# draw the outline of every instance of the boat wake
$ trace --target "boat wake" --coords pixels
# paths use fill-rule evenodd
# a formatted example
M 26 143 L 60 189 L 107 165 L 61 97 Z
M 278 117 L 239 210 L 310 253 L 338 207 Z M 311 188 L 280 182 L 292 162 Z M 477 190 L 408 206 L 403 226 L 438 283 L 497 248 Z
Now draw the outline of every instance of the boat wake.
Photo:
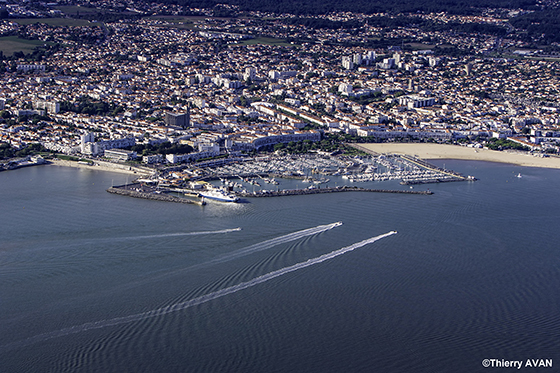
M 110 319 L 87 323 L 62 329 L 52 332 L 37 335 L 21 341 L 1 346 L 0 349 L 5 351 L 30 345 L 55 338 L 83 332 L 90 330 L 99 329 L 143 320 L 160 316 L 179 311 L 211 301 L 216 299 L 260 284 L 289 273 L 314 265 L 327 261 L 374 242 L 397 233 L 395 230 L 390 232 L 364 240 L 346 247 L 339 249 L 312 259 L 279 269 L 257 277 L 245 282 L 235 285 L 204 295 L 186 301 L 149 311 L 132 315 Z
M 336 222 L 330 224 L 318 226 L 298 231 L 258 243 L 217 257 L 208 261 L 172 271 L 168 271 L 165 273 L 158 276 L 153 276 L 148 279 L 144 279 L 130 284 L 136 286 L 149 281 L 150 282 L 164 278 L 216 264 L 224 263 L 233 260 L 240 258 L 249 254 L 266 250 L 278 245 L 287 243 L 309 236 L 321 233 L 340 226 L 344 223 L 340 222 Z
M 319 226 L 295 232 L 282 236 L 265 241 L 240 249 L 228 254 L 223 255 L 202 264 L 200 265 L 206 265 L 227 262 L 247 255 L 253 253 L 266 250 L 275 246 L 297 240 L 309 236 L 324 232 L 342 225 L 342 221 Z
M 172 237 L 187 236 L 205 235 L 214 234 L 221 234 L 239 231 L 243 230 L 239 227 L 235 228 L 227 229 L 212 231 L 186 232 L 174 233 L 163 234 L 151 235 L 141 236 L 137 236 L 118 238 L 120 240 L 145 239 L 160 238 Z

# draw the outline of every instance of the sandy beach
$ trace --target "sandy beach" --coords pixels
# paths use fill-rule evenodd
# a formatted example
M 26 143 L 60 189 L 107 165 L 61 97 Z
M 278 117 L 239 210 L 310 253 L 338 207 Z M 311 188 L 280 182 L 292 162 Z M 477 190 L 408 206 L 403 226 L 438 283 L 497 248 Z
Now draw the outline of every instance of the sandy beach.
M 114 172 L 127 174 L 140 176 L 149 174 L 150 172 L 136 168 L 132 168 L 128 166 L 120 165 L 116 164 L 112 164 L 108 162 L 98 162 L 94 165 L 83 164 L 73 161 L 69 161 L 57 159 L 50 159 L 51 164 L 59 166 L 71 167 L 102 171 Z
M 389 153 L 413 155 L 426 160 L 433 159 L 449 159 L 472 160 L 485 161 L 514 164 L 529 167 L 554 168 L 560 169 L 560 158 L 556 157 L 546 157 L 534 156 L 528 153 L 519 152 L 497 151 L 486 149 L 477 149 L 455 145 L 439 144 L 415 143 L 385 143 L 377 144 L 373 143 L 371 144 L 358 144 L 361 146 L 378 153 Z

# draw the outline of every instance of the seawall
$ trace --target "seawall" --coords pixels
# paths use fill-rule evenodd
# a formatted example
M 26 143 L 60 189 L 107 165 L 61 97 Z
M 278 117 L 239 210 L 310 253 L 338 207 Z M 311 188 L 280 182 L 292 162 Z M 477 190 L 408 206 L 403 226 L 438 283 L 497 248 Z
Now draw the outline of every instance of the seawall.
M 420 191 L 398 190 L 372 189 L 345 186 L 343 187 L 308 189 L 289 190 L 285 190 L 261 192 L 261 191 L 253 193 L 235 193 L 241 197 L 271 197 L 286 196 L 301 195 L 322 194 L 326 193 L 349 192 L 363 192 L 386 193 L 407 194 L 430 195 L 434 193 L 430 191 Z
M 132 197 L 166 202 L 184 203 L 189 204 L 203 205 L 206 203 L 202 201 L 196 201 L 178 197 L 170 195 L 163 193 L 148 193 L 126 188 L 121 186 L 119 187 L 110 187 L 107 192 L 120 195 Z

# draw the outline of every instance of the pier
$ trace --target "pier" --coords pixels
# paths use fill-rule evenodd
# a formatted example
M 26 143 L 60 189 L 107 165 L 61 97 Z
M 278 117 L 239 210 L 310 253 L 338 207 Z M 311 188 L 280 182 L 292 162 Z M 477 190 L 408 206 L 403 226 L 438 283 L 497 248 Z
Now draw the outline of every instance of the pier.
M 385 193 L 407 194 L 426 195 L 431 195 L 434 193 L 430 191 L 393 190 L 379 189 L 372 189 L 356 187 L 343 186 L 341 187 L 333 187 L 309 189 L 286 190 L 272 191 L 259 191 L 251 193 L 235 193 L 240 197 L 276 197 L 283 196 L 306 195 L 330 193 L 347 192 L 362 192 Z
M 386 193 L 418 195 L 431 195 L 434 193 L 430 191 L 395 190 L 379 189 L 373 189 L 345 186 L 337 187 L 298 189 L 271 191 L 241 192 L 234 192 L 235 196 L 246 198 L 273 197 L 322 194 L 328 193 L 355 192 Z M 184 203 L 189 204 L 204 205 L 207 203 L 203 200 L 195 200 L 174 196 L 167 193 L 171 192 L 179 192 L 184 193 L 188 190 L 182 189 L 180 191 L 169 188 L 157 189 L 151 187 L 147 187 L 138 183 L 110 187 L 107 192 L 120 195 L 138 198 L 168 202 Z M 192 190 L 190 195 L 198 196 L 197 191 Z
M 139 184 L 127 184 L 129 185 L 114 186 L 110 187 L 107 192 L 120 195 L 132 197 L 166 202 L 170 202 L 190 204 L 201 205 L 201 206 L 207 204 L 203 200 L 197 201 L 185 198 L 181 198 L 176 196 L 170 195 L 164 192 L 153 189 L 154 188 L 147 189 Z
M 402 158 L 421 167 L 423 167 L 429 170 L 458 179 L 452 181 L 462 181 L 469 180 L 469 178 L 462 175 L 453 171 L 443 169 L 431 164 L 428 162 L 420 158 L 404 154 L 406 155 L 401 155 L 401 159 Z M 442 182 L 440 180 L 435 182 Z
M 454 181 L 472 181 L 477 179 L 471 177 L 466 177 L 456 172 L 438 167 L 418 157 L 407 154 L 396 154 L 390 154 L 390 155 L 401 158 L 403 160 L 435 174 L 440 174 L 442 177 L 421 178 L 414 180 L 403 180 L 402 184 L 406 185 L 415 184 L 421 184 L 436 183 Z M 348 144 L 356 149 L 377 157 L 381 155 L 381 154 L 358 144 Z

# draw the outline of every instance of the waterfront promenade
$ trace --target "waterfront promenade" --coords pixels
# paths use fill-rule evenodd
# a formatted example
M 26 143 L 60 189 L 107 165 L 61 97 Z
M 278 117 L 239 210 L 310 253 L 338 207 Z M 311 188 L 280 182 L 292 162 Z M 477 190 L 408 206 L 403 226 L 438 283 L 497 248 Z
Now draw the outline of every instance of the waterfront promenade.
M 143 167 L 134 166 L 130 166 L 125 164 L 120 164 L 112 162 L 104 161 L 96 161 L 92 164 L 88 164 L 82 163 L 75 161 L 70 161 L 58 159 L 49 159 L 49 163 L 53 165 L 60 166 L 80 168 L 93 170 L 115 172 L 134 175 L 149 175 L 154 171 Z

